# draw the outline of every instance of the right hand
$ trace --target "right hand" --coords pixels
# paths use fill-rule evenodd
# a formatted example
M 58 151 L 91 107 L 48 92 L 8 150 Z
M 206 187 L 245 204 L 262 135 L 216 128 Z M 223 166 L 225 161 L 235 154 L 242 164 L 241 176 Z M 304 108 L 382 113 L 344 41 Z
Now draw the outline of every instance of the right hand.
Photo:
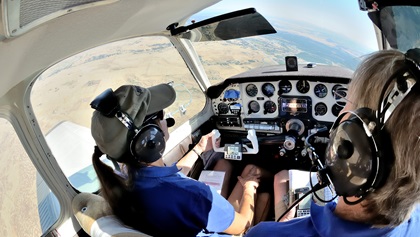
M 212 138 L 215 134 L 215 132 L 213 131 L 201 137 L 200 141 L 198 143 L 195 147 L 196 150 L 201 153 L 207 151 L 214 149 L 212 143 Z M 220 145 L 220 137 L 216 140 L 216 144 L 215 144 L 218 148 Z

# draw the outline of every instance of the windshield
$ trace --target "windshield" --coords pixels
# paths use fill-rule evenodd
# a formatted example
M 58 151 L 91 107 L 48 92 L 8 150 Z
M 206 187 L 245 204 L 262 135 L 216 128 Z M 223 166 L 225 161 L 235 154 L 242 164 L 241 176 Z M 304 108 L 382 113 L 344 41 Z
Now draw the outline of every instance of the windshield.
M 359 11 L 358 1 L 311 0 L 289 1 L 240 1 L 226 0 L 200 12 L 190 18 L 191 21 L 199 21 L 211 16 L 223 14 L 227 12 L 253 7 L 273 25 L 277 33 L 268 35 L 249 37 L 234 40 L 205 42 L 194 42 L 193 44 L 202 62 L 211 84 L 216 84 L 227 78 L 254 68 L 265 66 L 285 64 L 285 56 L 297 56 L 299 65 L 311 63 L 333 65 L 343 67 L 354 70 L 363 56 L 378 49 L 374 28 L 366 12 Z
M 174 118 L 176 122 L 174 126 L 170 128 L 170 132 L 186 123 L 203 109 L 206 99 L 204 95 L 180 56 L 167 37 L 159 36 L 148 36 L 123 40 L 99 46 L 72 56 L 54 65 L 40 75 L 33 85 L 31 96 L 31 102 L 41 130 L 54 157 L 71 184 L 81 192 L 94 192 L 98 190 L 99 183 L 92 165 L 92 148 L 96 145 L 90 131 L 92 112 L 90 102 L 98 95 L 108 88 L 115 90 L 124 84 L 130 84 L 148 87 L 163 83 L 167 83 L 173 86 L 176 93 L 176 99 L 173 104 L 165 109 L 165 116 Z M 110 161 L 103 156 L 103 161 L 110 165 Z

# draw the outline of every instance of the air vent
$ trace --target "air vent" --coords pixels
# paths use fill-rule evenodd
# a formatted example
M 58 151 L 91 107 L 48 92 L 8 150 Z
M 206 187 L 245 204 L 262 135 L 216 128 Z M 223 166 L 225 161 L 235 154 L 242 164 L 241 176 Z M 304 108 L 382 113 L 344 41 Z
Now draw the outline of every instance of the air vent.
M 7 19 L 3 23 L 4 33 L 2 32 L 6 37 L 14 37 L 20 35 L 41 24 L 66 14 L 76 11 L 84 9 L 114 2 L 119 0 L 19 0 L 6 0 L 2 2 L 3 12 L 0 13 L 4 16 L 0 19 Z
M 57 0 L 53 1 L 35 0 L 21 0 L 20 5 L 20 15 L 19 13 L 20 27 L 22 28 L 31 23 L 42 18 L 57 12 L 60 12 L 87 4 L 95 2 L 102 1 L 103 0 Z
M 57 220 L 59 216 L 60 212 L 60 205 L 58 200 L 54 194 L 51 191 L 38 172 L 37 172 L 36 176 L 37 186 L 38 211 L 41 228 L 43 233 L 47 231 L 49 227 L 53 225 Z

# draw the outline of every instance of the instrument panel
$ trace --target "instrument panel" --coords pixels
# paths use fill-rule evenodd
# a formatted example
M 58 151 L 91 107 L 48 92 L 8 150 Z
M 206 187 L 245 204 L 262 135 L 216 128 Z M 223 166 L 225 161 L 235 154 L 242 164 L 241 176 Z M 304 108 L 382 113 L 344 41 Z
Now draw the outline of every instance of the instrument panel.
M 265 67 L 253 69 L 226 79 L 222 82 L 208 88 L 206 94 L 211 100 L 214 115 L 210 120 L 220 133 L 221 141 L 226 146 L 230 144 L 242 144 L 242 153 L 246 162 L 254 163 L 274 173 L 283 169 L 294 169 L 309 170 L 312 165 L 311 156 L 307 146 L 309 143 L 322 161 L 329 139 L 329 130 L 341 111 L 345 107 L 348 88 L 353 71 L 339 67 L 326 65 L 318 65 L 314 67 L 299 67 L 299 71 L 289 71 L 282 65 L 275 65 Z M 246 134 L 255 130 L 258 147 L 258 154 L 247 154 L 249 148 L 253 149 L 254 145 Z
M 238 82 L 227 85 L 217 98 L 212 99 L 213 108 L 214 114 L 218 116 L 220 121 L 217 126 L 220 128 L 228 127 L 231 129 L 252 129 L 269 131 L 282 133 L 282 127 L 278 119 L 282 118 L 308 120 L 314 120 L 320 122 L 334 122 L 340 112 L 346 104 L 347 88 L 347 84 L 343 83 L 325 82 L 301 78 L 299 79 L 282 79 L 275 81 L 251 81 L 242 83 Z

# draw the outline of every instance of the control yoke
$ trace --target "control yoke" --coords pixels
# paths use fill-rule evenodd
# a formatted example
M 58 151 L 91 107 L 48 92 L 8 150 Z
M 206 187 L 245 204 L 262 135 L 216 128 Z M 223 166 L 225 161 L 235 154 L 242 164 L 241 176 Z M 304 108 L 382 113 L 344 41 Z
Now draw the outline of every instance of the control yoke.
M 252 147 L 253 148 L 251 148 L 244 144 L 242 144 L 242 147 L 246 150 L 242 149 L 244 154 L 257 154 L 259 150 L 258 141 L 255 130 L 253 129 L 249 129 L 248 132 L 247 139 L 251 141 Z M 216 141 L 221 135 L 219 131 L 220 130 L 214 129 L 215 135 L 213 135 L 212 139 L 212 143 L 214 151 L 217 152 L 225 152 L 225 147 L 222 147 L 216 148 L 216 144 L 215 146 Z

